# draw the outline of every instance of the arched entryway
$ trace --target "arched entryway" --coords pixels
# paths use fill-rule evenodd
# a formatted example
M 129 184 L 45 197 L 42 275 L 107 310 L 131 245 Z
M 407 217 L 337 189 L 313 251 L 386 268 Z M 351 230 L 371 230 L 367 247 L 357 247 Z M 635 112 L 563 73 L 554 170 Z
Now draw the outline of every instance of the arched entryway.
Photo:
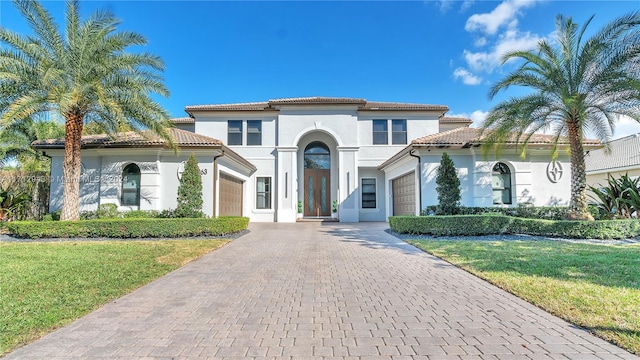
M 318 141 L 313 141 L 306 146 L 304 152 L 304 187 L 303 216 L 331 216 L 331 154 L 329 148 L 325 143 Z

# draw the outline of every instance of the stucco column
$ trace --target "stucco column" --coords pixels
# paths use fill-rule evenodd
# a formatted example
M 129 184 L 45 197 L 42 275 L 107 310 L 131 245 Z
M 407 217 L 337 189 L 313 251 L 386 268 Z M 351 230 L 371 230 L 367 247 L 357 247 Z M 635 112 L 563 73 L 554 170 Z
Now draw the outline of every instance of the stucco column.
M 277 155 L 277 165 L 276 182 L 277 190 L 275 194 L 277 207 L 276 208 L 276 222 L 295 222 L 297 215 L 297 180 L 297 155 L 298 147 L 294 146 L 280 146 L 276 147 Z
M 359 147 L 340 146 L 337 148 L 339 157 L 339 198 L 338 196 L 339 208 L 338 213 L 340 222 L 359 222 L 359 185 L 358 162 L 358 153 Z

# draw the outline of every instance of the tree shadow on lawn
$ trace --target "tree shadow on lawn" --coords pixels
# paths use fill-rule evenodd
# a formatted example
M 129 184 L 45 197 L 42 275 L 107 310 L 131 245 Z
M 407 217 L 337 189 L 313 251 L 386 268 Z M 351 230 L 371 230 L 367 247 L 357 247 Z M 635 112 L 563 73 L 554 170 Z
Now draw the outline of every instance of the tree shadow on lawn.
M 492 242 L 482 241 L 427 241 L 419 240 L 409 242 L 420 247 L 421 243 L 426 245 L 424 249 L 436 255 L 454 256 L 461 266 L 467 265 L 483 272 L 512 272 L 525 275 L 545 277 L 561 280 L 582 281 L 608 287 L 616 287 L 636 289 L 640 289 L 640 245 L 616 246 L 570 243 L 554 241 L 496 241 Z

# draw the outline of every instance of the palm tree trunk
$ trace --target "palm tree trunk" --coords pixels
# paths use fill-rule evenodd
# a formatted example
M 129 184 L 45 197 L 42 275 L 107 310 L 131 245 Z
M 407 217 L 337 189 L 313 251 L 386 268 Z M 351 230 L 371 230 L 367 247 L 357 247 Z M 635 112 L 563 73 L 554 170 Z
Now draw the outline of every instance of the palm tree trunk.
M 65 154 L 63 162 L 64 187 L 63 198 L 63 203 L 61 215 L 61 220 L 79 220 L 79 187 L 81 167 L 81 141 L 83 122 L 83 117 L 78 114 L 71 113 L 65 116 Z
M 570 145 L 571 161 L 571 197 L 569 207 L 566 216 L 568 220 L 585 220 L 594 221 L 593 216 L 589 213 L 586 195 L 586 172 L 584 156 L 584 152 L 582 144 L 582 130 L 578 121 L 572 120 L 568 124 L 568 133 Z

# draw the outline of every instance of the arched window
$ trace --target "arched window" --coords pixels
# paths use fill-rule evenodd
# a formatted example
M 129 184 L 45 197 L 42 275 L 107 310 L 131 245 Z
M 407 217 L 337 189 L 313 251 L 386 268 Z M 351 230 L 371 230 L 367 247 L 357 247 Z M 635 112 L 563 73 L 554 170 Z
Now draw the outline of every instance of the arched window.
M 137 165 L 132 163 L 128 165 L 123 169 L 122 174 L 122 185 L 121 202 L 121 206 L 140 206 L 140 180 L 141 178 L 140 169 Z
M 493 203 L 494 204 L 512 204 L 512 195 L 511 176 L 511 172 L 508 166 L 503 163 L 499 162 L 494 165 L 492 172 Z
M 330 169 L 330 152 L 328 147 L 324 143 L 320 142 L 312 142 L 305 148 L 304 155 L 304 169 Z

